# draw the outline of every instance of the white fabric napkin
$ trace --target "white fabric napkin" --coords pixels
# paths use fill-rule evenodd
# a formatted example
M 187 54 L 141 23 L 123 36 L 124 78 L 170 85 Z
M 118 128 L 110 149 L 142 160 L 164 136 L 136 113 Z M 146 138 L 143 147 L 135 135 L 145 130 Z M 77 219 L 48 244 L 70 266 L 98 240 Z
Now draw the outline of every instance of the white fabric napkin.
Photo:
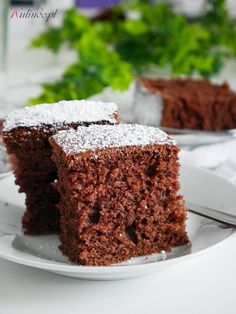
M 185 149 L 181 149 L 180 158 L 181 162 L 189 164 L 196 166 L 207 168 L 222 176 L 228 180 L 236 184 L 236 139 L 216 144 L 206 145 L 200 146 L 190 150 Z

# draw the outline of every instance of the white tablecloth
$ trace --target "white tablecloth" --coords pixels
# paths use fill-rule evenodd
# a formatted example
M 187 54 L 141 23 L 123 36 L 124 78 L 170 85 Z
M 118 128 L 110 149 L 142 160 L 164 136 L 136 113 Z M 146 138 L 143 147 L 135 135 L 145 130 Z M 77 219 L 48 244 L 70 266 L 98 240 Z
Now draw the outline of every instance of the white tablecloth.
M 222 176 L 228 180 L 236 184 L 236 139 L 233 139 L 222 143 L 207 145 L 200 146 L 190 151 L 185 149 L 181 149 L 180 157 L 182 162 L 201 167 L 206 168 Z

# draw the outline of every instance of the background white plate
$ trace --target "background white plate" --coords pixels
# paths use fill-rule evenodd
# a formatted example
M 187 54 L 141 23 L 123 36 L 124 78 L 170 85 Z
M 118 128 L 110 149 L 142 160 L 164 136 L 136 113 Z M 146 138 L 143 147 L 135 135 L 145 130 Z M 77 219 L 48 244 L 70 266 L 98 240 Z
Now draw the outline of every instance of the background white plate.
M 160 271 L 178 262 L 185 261 L 196 257 L 208 252 L 227 239 L 234 233 L 233 229 L 193 214 L 189 214 L 189 218 L 187 222 L 187 229 L 191 241 L 191 245 L 175 248 L 171 253 L 165 254 L 154 254 L 147 257 L 143 257 L 135 258 L 118 265 L 106 267 L 89 267 L 70 264 L 58 249 L 58 240 L 56 235 L 32 237 L 23 235 L 20 231 L 21 225 L 21 218 L 24 208 L 24 195 L 17 192 L 17 188 L 14 184 L 14 178 L 11 176 L 0 181 L 0 230 L 3 232 L 0 235 L 0 257 L 18 263 L 72 277 L 97 280 L 103 280 L 122 279 L 141 276 L 148 274 L 152 272 Z M 236 214 L 236 186 L 230 183 L 224 179 L 208 171 L 188 166 L 183 166 L 181 172 L 181 191 L 187 200 L 197 203 Z

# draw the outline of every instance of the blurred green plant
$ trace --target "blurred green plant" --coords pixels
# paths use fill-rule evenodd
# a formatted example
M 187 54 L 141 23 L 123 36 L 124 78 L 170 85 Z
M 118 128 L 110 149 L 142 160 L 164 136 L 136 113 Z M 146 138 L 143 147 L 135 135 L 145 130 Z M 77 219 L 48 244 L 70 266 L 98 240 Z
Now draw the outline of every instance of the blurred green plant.
M 42 33 L 30 43 L 30 47 L 35 48 L 45 47 L 57 54 L 62 44 L 66 44 L 77 53 L 77 61 L 66 69 L 62 77 L 56 82 L 43 84 L 43 90 L 40 96 L 30 100 L 31 105 L 42 102 L 54 102 L 64 99 L 77 99 L 86 98 L 102 91 L 105 87 L 109 86 L 117 90 L 126 90 L 134 77 L 147 72 L 150 67 L 162 67 L 169 66 L 174 76 L 183 74 L 188 75 L 197 73 L 204 77 L 208 77 L 219 71 L 226 57 L 236 57 L 236 25 L 231 19 L 225 7 L 225 0 L 207 0 L 207 10 L 198 19 L 190 20 L 183 16 L 175 13 L 169 5 L 162 3 L 150 4 L 150 0 L 130 0 L 124 1 L 110 10 L 107 15 L 94 19 L 90 19 L 84 16 L 76 9 L 71 9 L 65 12 L 62 26 L 57 28 L 53 27 Z

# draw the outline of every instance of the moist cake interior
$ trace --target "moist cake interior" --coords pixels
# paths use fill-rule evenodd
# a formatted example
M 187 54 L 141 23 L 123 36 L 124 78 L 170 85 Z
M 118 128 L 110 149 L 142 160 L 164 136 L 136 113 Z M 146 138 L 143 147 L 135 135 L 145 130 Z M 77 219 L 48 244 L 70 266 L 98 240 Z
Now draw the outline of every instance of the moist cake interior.
M 179 148 L 165 133 L 155 128 L 136 125 L 121 125 L 117 126 L 91 126 L 86 129 L 81 127 L 76 131 L 61 131 L 50 139 L 53 150 L 53 158 L 58 170 L 58 181 L 54 184 L 62 197 L 59 204 L 61 231 L 60 236 L 62 252 L 73 262 L 86 265 L 110 265 L 137 256 L 160 252 L 161 250 L 170 251 L 173 246 L 185 244 L 188 240 L 185 229 L 186 210 L 183 203 L 183 198 L 179 194 L 179 167 L 178 156 Z
M 214 84 L 207 80 L 183 79 L 150 79 L 142 76 L 137 82 L 152 94 L 157 94 L 156 106 L 161 106 L 159 96 L 161 96 L 163 101 L 162 116 L 161 121 L 158 121 L 162 126 L 176 128 L 182 128 L 206 130 L 217 130 L 232 129 L 236 127 L 236 93 L 230 90 L 229 85 L 226 83 L 219 85 Z M 139 106 L 143 106 L 143 115 L 145 116 L 145 111 L 152 110 L 149 107 L 149 98 L 146 98 L 146 103 L 145 101 Z M 137 120 L 142 123 L 142 115 Z
M 3 134 L 3 138 L 14 165 L 14 172 L 16 179 L 16 184 L 20 186 L 19 191 L 26 193 L 26 210 L 23 219 L 23 229 L 26 234 L 36 235 L 40 234 L 55 233 L 59 233 L 59 213 L 56 205 L 60 199 L 60 195 L 54 188 L 52 184 L 57 177 L 57 171 L 54 163 L 51 158 L 51 147 L 47 139 L 59 130 L 74 128 L 82 125 L 87 126 L 94 123 L 103 124 L 108 124 L 119 123 L 119 118 L 117 112 L 117 106 L 113 103 L 107 103 L 87 101 L 63 101 L 55 104 L 44 104 L 16 110 L 9 114 L 4 123 Z

